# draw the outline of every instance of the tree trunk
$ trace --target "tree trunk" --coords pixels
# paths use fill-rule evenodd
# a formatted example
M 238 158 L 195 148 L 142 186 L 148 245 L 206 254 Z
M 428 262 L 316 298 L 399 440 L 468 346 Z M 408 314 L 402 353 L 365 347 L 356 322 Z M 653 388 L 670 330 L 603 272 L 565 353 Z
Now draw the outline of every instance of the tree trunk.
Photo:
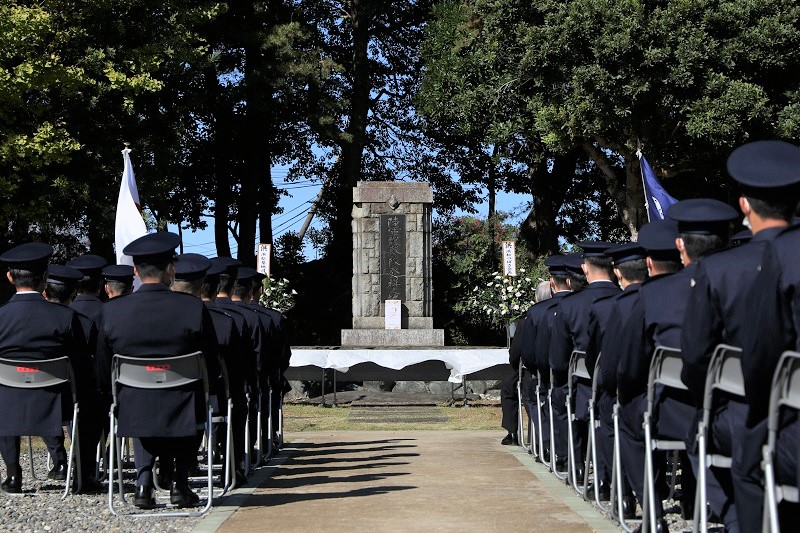
M 520 235 L 535 255 L 554 254 L 559 252 L 559 246 L 558 239 L 560 234 L 556 221 L 558 213 L 563 203 L 563 199 L 570 182 L 573 178 L 577 159 L 575 154 L 554 156 L 551 173 L 547 171 L 547 163 L 530 163 L 529 169 L 532 199 L 532 208 L 525 220 L 521 224 Z
M 487 221 L 489 225 L 489 234 L 492 245 L 492 252 L 490 256 L 492 270 L 497 270 L 499 263 L 499 255 L 503 252 L 498 253 L 498 246 L 496 232 L 497 225 L 496 214 L 496 199 L 497 171 L 494 158 L 497 153 L 497 145 L 494 145 L 492 156 L 488 162 L 487 182 L 488 196 L 488 208 Z
M 273 228 L 271 219 L 275 209 L 275 194 L 271 174 L 271 161 L 268 161 L 266 169 L 266 178 L 261 184 L 259 192 L 259 243 L 273 244 Z
M 349 7 L 349 15 L 352 28 L 352 86 L 350 94 L 350 113 L 345 138 L 340 141 L 341 153 L 339 178 L 335 188 L 336 219 L 333 228 L 333 242 L 332 251 L 337 265 L 345 277 L 352 272 L 352 190 L 356 185 L 362 174 L 362 164 L 363 152 L 366 142 L 366 127 L 370 104 L 369 97 L 371 89 L 368 54 L 370 15 L 369 8 L 359 0 L 351 0 Z

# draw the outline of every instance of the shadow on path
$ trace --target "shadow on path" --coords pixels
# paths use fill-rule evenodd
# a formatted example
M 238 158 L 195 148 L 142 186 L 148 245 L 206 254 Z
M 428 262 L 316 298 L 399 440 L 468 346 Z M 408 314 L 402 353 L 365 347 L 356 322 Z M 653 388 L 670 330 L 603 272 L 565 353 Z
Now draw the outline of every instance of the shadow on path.
M 410 463 L 400 459 L 417 457 L 415 439 L 383 439 L 385 440 L 337 442 L 290 443 L 284 451 L 290 455 L 263 485 L 244 503 L 243 507 L 277 506 L 306 501 L 370 496 L 418 488 L 411 485 L 382 485 L 380 481 L 410 475 L 408 471 L 397 471 L 397 467 L 402 467 Z M 340 485 L 336 490 L 315 490 L 332 484 Z

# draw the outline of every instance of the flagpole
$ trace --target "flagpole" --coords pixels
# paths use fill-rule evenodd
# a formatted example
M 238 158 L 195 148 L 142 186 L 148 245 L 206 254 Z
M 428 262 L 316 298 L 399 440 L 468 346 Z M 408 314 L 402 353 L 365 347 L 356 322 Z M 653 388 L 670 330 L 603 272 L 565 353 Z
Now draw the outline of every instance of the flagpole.
M 648 221 L 649 224 L 650 220 L 649 202 L 647 198 L 647 191 L 646 186 L 645 179 L 641 163 L 642 154 L 641 147 L 639 147 L 636 152 L 636 154 L 640 164 L 640 175 L 642 179 L 643 190 L 643 194 L 645 197 L 645 205 Z

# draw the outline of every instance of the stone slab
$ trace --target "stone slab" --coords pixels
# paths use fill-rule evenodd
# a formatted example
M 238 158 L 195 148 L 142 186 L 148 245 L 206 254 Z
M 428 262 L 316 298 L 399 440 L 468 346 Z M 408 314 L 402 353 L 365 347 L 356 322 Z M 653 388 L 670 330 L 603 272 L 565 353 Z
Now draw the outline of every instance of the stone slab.
M 444 329 L 406 329 L 396 330 L 374 329 L 352 329 L 350 330 L 342 330 L 342 346 L 352 347 L 356 346 L 365 347 L 413 347 L 436 346 L 444 346 Z
M 433 193 L 431 188 L 427 183 L 415 182 L 391 182 L 379 181 L 377 182 L 359 182 L 357 186 L 353 190 L 353 202 L 357 204 L 364 203 L 387 203 L 393 194 L 399 203 L 424 203 L 431 204 L 433 201 Z
M 402 326 L 406 329 L 433 329 L 433 317 L 409 317 L 404 314 L 402 317 Z M 359 317 L 353 317 L 353 329 L 380 329 L 384 327 L 384 317 L 379 316 L 371 317 Z

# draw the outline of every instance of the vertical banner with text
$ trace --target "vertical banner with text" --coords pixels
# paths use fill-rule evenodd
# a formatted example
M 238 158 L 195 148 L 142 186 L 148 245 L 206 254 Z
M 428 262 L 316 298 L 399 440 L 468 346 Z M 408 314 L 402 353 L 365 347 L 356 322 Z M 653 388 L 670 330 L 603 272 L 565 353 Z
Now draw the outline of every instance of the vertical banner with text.
M 267 275 L 269 277 L 271 274 L 270 270 L 271 244 L 264 244 L 262 243 L 258 245 L 257 262 L 257 270 L 259 273 Z
M 502 241 L 502 250 L 503 272 L 504 275 L 513 276 L 517 276 L 516 266 L 516 262 L 515 241 Z

